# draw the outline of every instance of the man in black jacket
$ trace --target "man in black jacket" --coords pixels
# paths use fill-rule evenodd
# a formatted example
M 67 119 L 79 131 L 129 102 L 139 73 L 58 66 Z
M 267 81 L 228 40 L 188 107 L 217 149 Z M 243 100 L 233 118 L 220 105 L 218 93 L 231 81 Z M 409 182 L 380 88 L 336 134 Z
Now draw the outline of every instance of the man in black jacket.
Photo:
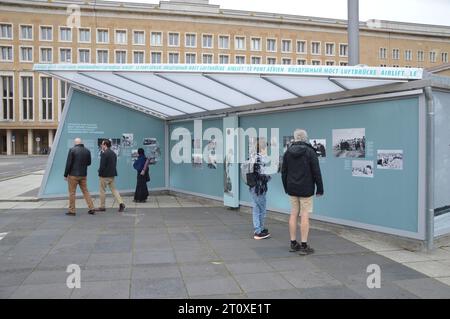
M 285 192 L 290 196 L 291 204 L 291 213 L 289 223 L 289 229 L 291 242 L 290 246 L 293 253 L 297 251 L 302 255 L 306 255 L 315 252 L 307 243 L 309 228 L 309 217 L 313 210 L 313 196 L 315 192 L 317 197 L 322 196 L 324 192 L 320 168 L 318 158 L 316 152 L 312 146 L 308 143 L 308 136 L 306 130 L 297 129 L 294 133 L 295 142 L 288 148 L 283 157 L 282 172 L 282 179 Z M 297 219 L 301 212 L 301 245 L 296 241 L 297 223 Z
M 114 180 L 117 175 L 116 164 L 117 166 L 117 156 L 114 151 L 111 150 L 111 140 L 106 139 L 101 143 L 102 150 L 100 162 L 100 166 L 98 171 L 100 179 L 100 207 L 95 210 L 98 211 L 106 211 L 105 205 L 106 197 L 105 191 L 107 186 L 109 187 L 113 195 L 119 204 L 119 212 L 123 212 L 125 208 L 124 203 L 120 195 L 115 186 Z
M 77 185 L 79 185 L 89 209 L 88 213 L 94 214 L 94 206 L 87 187 L 87 167 L 91 165 L 91 154 L 89 150 L 84 147 L 80 138 L 76 138 L 74 141 L 75 146 L 69 150 L 64 175 L 65 180 L 68 181 L 69 195 L 69 211 L 66 215 L 76 216 L 75 210 L 76 192 Z

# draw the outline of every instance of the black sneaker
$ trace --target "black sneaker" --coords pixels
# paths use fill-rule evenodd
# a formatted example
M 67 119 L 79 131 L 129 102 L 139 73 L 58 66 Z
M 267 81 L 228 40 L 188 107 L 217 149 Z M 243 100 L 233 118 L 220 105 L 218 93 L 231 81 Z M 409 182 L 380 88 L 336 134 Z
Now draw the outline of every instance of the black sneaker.
M 120 204 L 119 206 L 119 210 L 117 211 L 121 212 L 124 212 L 125 208 L 125 205 L 124 204 Z
M 291 241 L 290 246 L 290 252 L 296 252 L 300 250 L 301 246 L 296 240 L 293 244 Z
M 263 229 L 261 233 L 264 234 L 269 234 L 269 230 L 266 228 L 264 229 Z
M 305 247 L 301 245 L 299 245 L 300 247 L 299 252 L 298 250 L 300 256 L 301 255 L 307 255 L 312 254 L 314 253 L 314 249 L 312 248 L 308 245 Z
M 268 233 L 264 233 L 262 232 L 258 234 L 254 234 L 254 239 L 257 240 L 265 239 L 270 237 L 270 234 Z

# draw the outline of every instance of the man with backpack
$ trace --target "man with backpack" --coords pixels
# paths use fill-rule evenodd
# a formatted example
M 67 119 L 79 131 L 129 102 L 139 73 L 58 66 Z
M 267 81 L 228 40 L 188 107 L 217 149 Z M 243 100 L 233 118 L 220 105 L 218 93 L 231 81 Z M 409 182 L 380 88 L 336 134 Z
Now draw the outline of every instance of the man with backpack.
M 257 147 L 256 154 L 246 163 L 243 165 L 252 166 L 249 170 L 247 167 L 244 171 L 246 184 L 249 186 L 249 190 L 252 198 L 253 206 L 252 214 L 253 212 L 254 240 L 259 240 L 268 238 L 271 236 L 268 230 L 264 226 L 266 214 L 266 194 L 268 189 L 267 185 L 271 178 L 269 175 L 264 174 L 264 168 L 267 164 L 267 144 L 265 140 L 261 138 L 257 140 Z
M 294 133 L 294 138 L 295 142 L 291 144 L 285 153 L 283 158 L 282 171 L 282 180 L 285 192 L 290 196 L 291 206 L 291 213 L 289 221 L 290 242 L 290 252 L 298 252 L 302 255 L 312 254 L 314 251 L 307 243 L 309 228 L 309 217 L 313 210 L 313 197 L 315 192 L 317 197 L 322 196 L 324 192 L 323 185 L 319 163 L 316 152 L 309 142 L 306 130 L 296 129 Z M 301 213 L 301 245 L 296 241 L 297 224 L 297 219 Z

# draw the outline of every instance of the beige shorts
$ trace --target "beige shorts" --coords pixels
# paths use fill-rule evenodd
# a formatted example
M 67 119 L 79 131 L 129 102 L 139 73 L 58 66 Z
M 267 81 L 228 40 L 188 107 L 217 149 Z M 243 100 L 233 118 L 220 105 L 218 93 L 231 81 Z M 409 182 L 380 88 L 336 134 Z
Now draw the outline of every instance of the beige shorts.
M 302 212 L 311 214 L 313 211 L 313 196 L 309 197 L 302 197 L 290 196 L 290 199 L 292 211 L 297 211 L 300 215 Z

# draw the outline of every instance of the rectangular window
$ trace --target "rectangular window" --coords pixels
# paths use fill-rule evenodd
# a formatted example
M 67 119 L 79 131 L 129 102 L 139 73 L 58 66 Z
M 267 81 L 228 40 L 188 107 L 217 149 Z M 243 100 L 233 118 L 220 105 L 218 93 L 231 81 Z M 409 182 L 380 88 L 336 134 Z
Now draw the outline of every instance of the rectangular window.
M 342 66 L 348 66 L 348 62 L 340 62 L 339 65 Z
M 133 44 L 136 45 L 145 45 L 145 32 L 143 31 L 134 31 L 133 34 Z
M 304 59 L 297 59 L 297 65 L 306 65 L 306 60 Z
M 229 36 L 219 36 L 219 49 L 229 49 Z
M 60 51 L 60 62 L 63 63 L 71 63 L 72 59 L 71 60 L 72 53 L 71 49 L 67 48 L 61 48 Z
M 312 60 L 312 65 L 321 65 L 321 61 L 319 60 Z
M 306 41 L 300 40 L 301 41 L 297 41 L 297 53 L 306 54 Z
M 334 66 L 335 64 L 335 62 L 333 61 L 326 61 L 326 65 L 329 66 Z
M 0 85 L 1 83 L 2 97 L 2 120 L 13 120 L 14 118 L 14 94 L 13 77 L 11 76 L 1 76 L 1 80 Z
M 429 53 L 429 59 L 431 63 L 435 63 L 437 59 L 436 58 L 437 55 L 436 52 L 432 51 L 430 52 Z
M 448 54 L 447 52 L 443 52 L 442 54 L 441 52 L 441 57 L 442 63 L 448 63 L 449 59 L 448 61 Z
M 291 63 L 291 59 L 289 58 L 282 58 L 282 64 L 285 65 L 290 65 Z
M 52 63 L 52 48 L 41 48 L 41 52 L 40 50 L 41 55 L 40 59 L 41 63 Z
M 194 53 L 186 53 L 185 56 L 185 63 L 188 64 L 195 64 L 196 62 L 196 54 Z
M 202 57 L 202 63 L 205 64 L 212 64 L 213 62 L 213 55 L 211 54 L 203 54 Z
M 41 31 L 40 38 L 41 41 L 51 41 L 53 40 L 52 31 L 52 27 L 46 26 L 41 26 L 40 31 Z
M 315 55 L 320 55 L 321 53 L 321 43 L 319 42 L 312 42 L 311 45 L 311 53 Z
M 269 52 L 274 52 L 278 51 L 276 49 L 276 39 L 267 39 L 267 46 L 266 50 Z
M 179 53 L 169 53 L 169 62 L 167 63 L 172 64 L 178 64 L 179 62 Z
M 162 33 L 160 32 L 152 32 L 151 35 L 151 45 L 154 46 L 162 46 Z
M 104 63 L 109 63 L 109 54 L 107 50 L 97 50 L 97 63 L 101 63 L 106 64 Z
M 203 35 L 202 38 L 202 47 L 205 48 L 213 48 L 213 36 L 211 35 Z
M 126 45 L 127 43 L 127 31 L 125 30 L 116 30 L 115 33 L 115 43 L 118 44 Z
M 59 98 L 60 102 L 60 111 L 62 115 L 62 113 L 64 109 L 68 94 L 70 87 L 70 83 L 63 81 L 59 80 L 60 86 L 60 94 Z
M 393 49 L 392 52 L 392 59 L 395 60 L 399 60 L 400 58 L 400 50 L 398 49 Z
M 160 64 L 162 63 L 162 56 L 161 52 L 152 52 L 151 55 L 151 63 Z
M 277 62 L 276 58 L 272 57 L 268 57 L 267 60 L 267 64 L 272 65 L 276 64 L 276 60 Z
M 412 61 L 412 51 L 410 50 L 405 50 L 405 60 L 408 61 Z
M 291 40 L 282 40 L 282 52 L 287 53 L 291 52 L 292 51 L 291 48 Z
M 245 37 L 241 37 L 237 36 L 239 37 L 235 37 L 235 50 L 244 50 L 246 49 L 245 42 Z
M 78 62 L 81 63 L 90 63 L 90 50 L 86 49 L 79 49 L 78 54 Z
M 48 77 L 42 77 L 41 80 L 41 110 L 40 108 L 41 115 L 41 119 L 44 120 L 52 120 L 53 118 L 53 97 L 52 78 Z
M 5 39 L 10 40 L 13 38 L 12 29 L 12 24 L 0 24 L 0 39 Z
M 168 44 L 169 46 L 178 47 L 179 45 L 179 34 L 177 33 L 169 33 L 169 44 Z
M 136 51 L 134 52 L 133 53 L 133 63 L 138 64 L 142 64 L 144 63 L 144 59 L 145 53 L 142 51 Z
M 185 46 L 193 48 L 197 46 L 196 41 L 196 34 L 193 34 L 189 33 L 185 35 Z
M 21 77 L 21 89 L 22 97 L 21 95 L 22 109 L 22 119 L 25 120 L 33 120 L 33 115 L 34 117 L 33 110 L 33 77 L 29 76 L 25 76 Z
M 119 64 L 123 64 L 127 63 L 126 57 L 127 53 L 128 52 L 121 50 L 119 50 L 115 52 L 115 63 Z
M 20 54 L 21 62 L 32 62 L 33 60 L 33 48 L 31 47 L 21 47 L 20 50 Z
M 72 29 L 70 28 L 65 27 L 61 27 L 60 30 L 60 41 L 65 42 L 71 42 L 72 40 Z
M 384 60 L 388 59 L 387 58 L 387 48 L 380 48 L 379 51 L 379 59 Z
M 235 59 L 235 63 L 238 64 L 245 64 L 245 56 L 236 56 Z
M 84 28 L 80 28 L 79 31 L 79 42 L 86 43 L 90 43 L 91 41 L 91 33 L 90 29 Z
M 348 44 L 340 44 L 339 47 L 339 55 L 342 57 L 347 57 L 348 55 Z
M 418 51 L 417 54 L 417 58 L 418 62 L 424 62 L 424 51 Z
M 251 50 L 254 51 L 261 51 L 261 39 L 259 38 L 252 38 L 251 41 Z
M 104 44 L 109 43 L 109 30 L 105 29 L 100 29 L 98 30 L 97 31 L 97 43 Z
M 219 55 L 219 63 L 222 64 L 229 64 L 229 55 Z
M 13 60 L 13 47 L 11 46 L 2 46 L 0 47 L 1 53 L 1 57 L 0 57 L 2 62 L 12 62 Z
M 33 26 L 26 25 L 22 25 L 21 27 L 20 25 L 20 40 L 33 40 Z
M 335 54 L 335 44 L 333 43 L 326 43 L 326 55 L 330 56 L 334 56 Z
M 261 64 L 261 57 L 251 57 L 251 64 Z

